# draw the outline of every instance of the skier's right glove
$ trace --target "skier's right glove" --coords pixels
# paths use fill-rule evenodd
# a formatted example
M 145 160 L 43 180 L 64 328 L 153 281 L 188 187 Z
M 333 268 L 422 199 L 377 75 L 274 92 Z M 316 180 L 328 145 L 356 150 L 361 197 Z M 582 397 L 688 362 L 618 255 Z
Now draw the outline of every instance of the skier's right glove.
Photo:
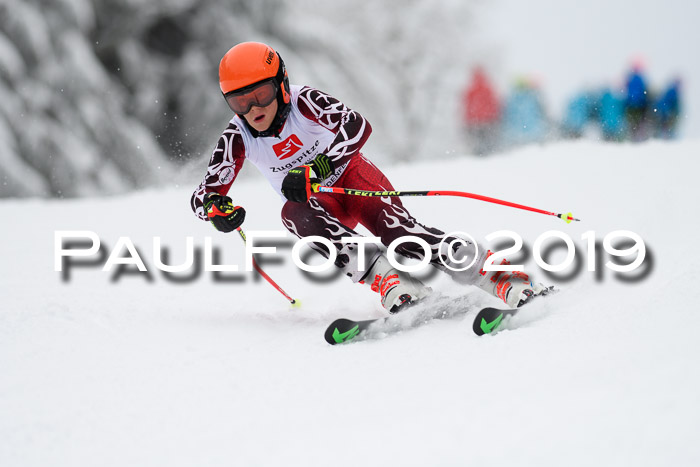
M 230 197 L 213 192 L 209 192 L 204 197 L 204 207 L 211 224 L 218 230 L 224 232 L 230 232 L 238 228 L 243 222 L 245 218 L 245 210 L 241 207 L 237 206 L 233 206 L 232 201 Z

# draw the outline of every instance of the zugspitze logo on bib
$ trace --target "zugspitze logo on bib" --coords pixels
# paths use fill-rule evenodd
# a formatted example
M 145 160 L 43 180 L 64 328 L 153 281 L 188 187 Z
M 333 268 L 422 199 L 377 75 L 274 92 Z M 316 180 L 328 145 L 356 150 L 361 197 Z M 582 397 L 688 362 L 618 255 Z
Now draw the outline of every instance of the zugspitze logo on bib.
M 272 146 L 275 153 L 280 160 L 283 160 L 290 157 L 303 147 L 303 145 L 299 138 L 294 134 L 283 141 Z

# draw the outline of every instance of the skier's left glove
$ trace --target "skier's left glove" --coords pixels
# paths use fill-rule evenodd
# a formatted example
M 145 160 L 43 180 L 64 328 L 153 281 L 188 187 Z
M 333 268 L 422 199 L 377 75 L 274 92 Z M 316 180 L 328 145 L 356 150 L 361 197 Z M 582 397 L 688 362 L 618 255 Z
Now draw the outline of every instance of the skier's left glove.
M 290 201 L 302 203 L 306 203 L 313 192 L 312 189 L 312 184 L 319 183 L 330 175 L 334 170 L 333 162 L 324 154 L 320 153 L 311 163 L 296 167 L 290 170 L 283 180 L 281 190 L 284 196 Z
M 243 222 L 245 218 L 245 211 L 242 207 L 233 205 L 230 197 L 219 194 L 215 192 L 209 192 L 204 197 L 204 207 L 211 224 L 218 230 L 224 232 L 230 232 L 239 227 Z

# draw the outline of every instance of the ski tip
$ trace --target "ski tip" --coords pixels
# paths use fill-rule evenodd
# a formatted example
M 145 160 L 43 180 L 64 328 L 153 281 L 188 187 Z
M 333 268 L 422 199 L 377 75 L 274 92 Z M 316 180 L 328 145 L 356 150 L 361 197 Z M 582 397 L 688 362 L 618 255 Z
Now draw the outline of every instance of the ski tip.
M 502 321 L 506 312 L 505 310 L 493 308 L 484 308 L 476 316 L 473 323 L 473 331 L 477 336 L 481 336 L 487 334 L 495 333 Z
M 335 328 L 331 325 L 326 330 L 324 334 L 324 338 L 327 343 L 331 345 L 335 345 L 337 344 L 333 338 L 333 332 Z
M 324 334 L 324 338 L 328 344 L 333 345 L 339 344 L 350 341 L 360 333 L 360 327 L 358 322 L 352 320 L 340 318 L 334 321 L 326 330 Z

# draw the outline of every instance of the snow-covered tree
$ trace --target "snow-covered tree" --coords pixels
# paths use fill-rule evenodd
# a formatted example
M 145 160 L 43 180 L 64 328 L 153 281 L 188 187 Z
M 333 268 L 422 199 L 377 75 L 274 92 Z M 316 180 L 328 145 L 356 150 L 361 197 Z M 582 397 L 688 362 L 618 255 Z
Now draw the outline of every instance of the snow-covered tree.
M 470 57 L 471 2 L 422 0 L 361 1 L 265 0 L 0 0 L 0 196 L 36 195 L 77 196 L 120 191 L 156 184 L 177 170 L 179 162 L 206 157 L 230 116 L 218 90 L 217 74 L 219 58 L 235 43 L 250 40 L 267 42 L 283 54 L 293 83 L 314 85 L 332 94 L 364 114 L 376 128 L 369 147 L 377 158 L 408 159 L 441 152 L 454 142 L 459 124 L 457 109 L 464 68 Z

